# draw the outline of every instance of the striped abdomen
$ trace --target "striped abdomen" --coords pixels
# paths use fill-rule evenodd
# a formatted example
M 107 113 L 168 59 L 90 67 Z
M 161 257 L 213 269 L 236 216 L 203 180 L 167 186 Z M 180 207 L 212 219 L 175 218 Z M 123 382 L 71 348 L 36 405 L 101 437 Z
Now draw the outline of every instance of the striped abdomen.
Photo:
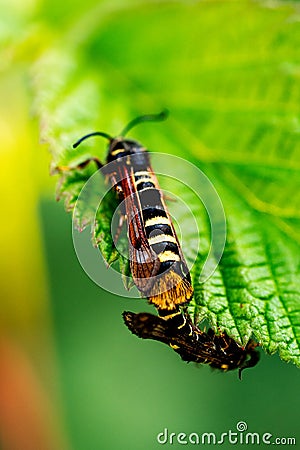
M 173 226 L 170 217 L 164 204 L 162 194 L 159 188 L 157 180 L 153 173 L 149 169 L 134 172 L 134 180 L 141 207 L 144 226 L 146 236 L 150 248 L 156 254 L 159 261 L 159 267 L 156 274 L 156 281 L 148 293 L 149 302 L 154 304 L 159 310 L 173 310 L 177 305 L 187 303 L 191 299 L 193 292 L 190 282 L 190 275 L 185 261 Z
M 128 233 L 131 244 L 131 270 L 135 284 L 138 288 L 157 308 L 171 310 L 178 305 L 189 302 L 193 294 L 193 290 L 191 286 L 189 271 L 185 261 L 172 223 L 166 208 L 158 182 L 151 168 L 147 152 L 134 141 L 119 141 L 111 148 L 108 160 L 114 164 L 116 171 L 112 180 L 122 198 L 125 198 L 125 203 L 128 227 Z
M 167 213 L 163 204 L 160 190 L 155 187 L 155 182 L 148 171 L 139 171 L 134 174 L 135 183 L 142 210 L 142 213 L 146 236 L 150 247 L 157 255 L 161 264 L 160 267 L 159 273 L 162 273 L 171 267 L 175 262 L 181 262 L 181 258 L 179 249 L 179 245 L 174 231 Z

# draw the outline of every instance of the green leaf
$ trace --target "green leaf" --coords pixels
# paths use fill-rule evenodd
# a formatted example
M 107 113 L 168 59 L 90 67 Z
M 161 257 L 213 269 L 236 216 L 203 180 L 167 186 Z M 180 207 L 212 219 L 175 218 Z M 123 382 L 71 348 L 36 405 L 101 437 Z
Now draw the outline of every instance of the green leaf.
M 99 247 L 100 250 L 108 264 L 112 264 L 113 262 L 117 261 L 120 255 L 115 247 L 112 235 L 111 228 L 112 217 L 114 212 L 118 205 L 114 193 L 110 190 L 104 198 L 99 207 L 97 211 L 94 224 L 93 235 L 94 244 Z
M 210 225 L 204 207 L 199 207 L 189 190 L 175 186 L 172 192 L 186 200 L 194 212 L 201 234 L 199 253 L 195 255 L 195 237 L 179 210 L 178 223 L 182 224 L 183 251 L 188 260 L 196 259 L 192 272 L 195 295 L 189 309 L 200 321 L 207 317 L 215 328 L 219 326 L 244 345 L 252 334 L 269 353 L 278 351 L 282 359 L 300 365 L 300 212 L 300 113 L 299 4 L 278 2 L 273 4 L 243 0 L 239 2 L 128 2 L 124 5 L 101 3 L 88 7 L 85 14 L 80 10 L 73 23 L 69 24 L 62 39 L 64 46 L 53 43 L 36 64 L 32 71 L 35 94 L 35 109 L 40 117 L 42 138 L 49 143 L 53 156 L 53 166 L 75 166 L 92 156 L 104 160 L 106 152 L 104 142 L 88 140 L 74 151 L 72 143 L 89 131 L 102 130 L 116 136 L 128 121 L 139 114 L 159 111 L 166 106 L 171 110 L 171 117 L 165 124 L 149 125 L 135 129 L 132 135 L 151 149 L 187 158 L 206 174 L 216 188 L 225 208 L 228 231 L 224 253 L 216 270 L 204 284 L 198 279 L 210 247 Z M 110 235 L 110 202 L 108 198 L 98 213 L 95 227 L 96 241 L 110 263 L 118 257 Z M 85 181 L 95 169 L 86 167 L 81 175 L 78 171 L 66 171 L 61 190 L 69 196 L 69 207 L 73 207 Z M 81 205 L 77 219 L 80 227 L 93 222 L 91 214 Z M 126 259 L 119 259 L 122 273 L 129 274 Z
M 110 189 L 103 198 L 97 210 L 94 223 L 93 232 L 93 239 L 94 243 L 100 250 L 108 265 L 110 265 L 117 261 L 118 264 L 114 265 L 114 268 L 119 270 L 122 275 L 125 287 L 129 290 L 133 286 L 130 280 L 131 276 L 130 268 L 129 264 L 128 245 L 126 234 L 124 232 L 124 225 L 121 229 L 122 231 L 117 239 L 115 235 L 118 230 L 114 230 L 112 226 L 113 221 L 113 217 L 118 206 L 118 202 L 114 191 Z M 120 214 L 117 214 L 118 219 L 120 219 Z M 117 241 L 117 246 L 116 248 L 115 241 Z M 120 225 L 118 222 L 117 229 Z
M 196 305 L 195 312 L 201 306 L 202 315 L 205 314 L 216 324 L 226 323 L 231 335 L 241 343 L 245 343 L 253 333 L 263 347 L 271 353 L 278 349 L 283 360 L 291 360 L 298 364 L 299 358 L 299 306 L 300 302 L 299 283 L 299 246 L 274 225 L 272 217 L 253 210 L 247 204 L 235 191 L 233 187 L 229 188 L 218 183 L 220 171 L 210 174 L 215 186 L 219 184 L 218 191 L 223 199 L 228 220 L 228 232 L 225 250 L 217 270 L 208 282 L 203 286 L 196 287 L 195 298 Z

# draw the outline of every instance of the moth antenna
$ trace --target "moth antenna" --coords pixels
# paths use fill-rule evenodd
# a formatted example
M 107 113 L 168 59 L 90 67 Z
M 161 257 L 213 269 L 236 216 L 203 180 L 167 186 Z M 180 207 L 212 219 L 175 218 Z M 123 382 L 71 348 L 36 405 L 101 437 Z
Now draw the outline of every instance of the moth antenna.
M 104 132 L 93 132 L 84 136 L 77 141 L 73 144 L 73 148 L 75 148 L 79 146 L 83 141 L 91 137 L 96 136 L 100 136 L 105 138 L 109 140 L 110 141 L 114 140 L 113 139 L 110 135 Z
M 124 128 L 120 134 L 120 136 L 124 136 L 134 127 L 139 124 L 143 122 L 150 121 L 161 121 L 166 120 L 169 114 L 169 110 L 165 109 L 164 110 L 157 114 L 150 114 L 144 115 L 137 117 L 128 123 L 128 125 Z

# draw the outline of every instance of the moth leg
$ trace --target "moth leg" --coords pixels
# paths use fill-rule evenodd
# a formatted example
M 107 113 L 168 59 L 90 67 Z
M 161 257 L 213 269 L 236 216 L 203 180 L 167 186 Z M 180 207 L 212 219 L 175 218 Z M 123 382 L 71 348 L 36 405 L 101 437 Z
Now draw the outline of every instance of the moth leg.
M 119 222 L 117 229 L 113 238 L 114 244 L 117 245 L 119 238 L 120 238 L 121 232 L 123 228 L 124 223 L 126 219 L 126 215 L 124 214 L 120 211 L 120 215 Z
M 95 157 L 92 157 L 88 158 L 84 161 L 74 166 L 55 166 L 53 170 L 53 173 L 58 173 L 71 171 L 75 169 L 82 169 L 86 167 L 90 162 L 95 162 L 97 166 L 99 169 L 103 167 L 103 165 L 99 159 Z
M 168 195 L 163 194 L 163 197 L 166 202 L 170 201 L 171 202 L 177 202 L 177 199 Z
M 115 173 L 111 173 L 109 177 L 112 185 L 115 190 L 116 191 L 119 198 L 119 199 L 123 199 L 124 197 L 124 193 L 120 182 L 118 182 L 116 177 Z M 122 212 L 124 216 L 125 214 L 125 206 L 124 206 L 120 208 L 122 208 Z
M 200 315 L 199 308 L 197 305 L 193 314 L 193 318 L 191 320 L 193 324 L 196 328 L 198 328 L 199 320 Z M 186 306 L 186 312 L 188 315 L 187 309 L 188 309 Z
M 119 210 L 118 211 L 120 215 L 119 219 L 119 223 L 113 239 L 115 245 L 117 245 L 123 226 L 124 222 L 126 218 L 125 206 L 122 202 L 119 206 Z M 125 197 L 124 196 L 123 190 L 120 182 L 119 184 L 118 182 L 115 175 L 111 173 L 110 177 L 110 181 L 120 200 L 121 200 Z

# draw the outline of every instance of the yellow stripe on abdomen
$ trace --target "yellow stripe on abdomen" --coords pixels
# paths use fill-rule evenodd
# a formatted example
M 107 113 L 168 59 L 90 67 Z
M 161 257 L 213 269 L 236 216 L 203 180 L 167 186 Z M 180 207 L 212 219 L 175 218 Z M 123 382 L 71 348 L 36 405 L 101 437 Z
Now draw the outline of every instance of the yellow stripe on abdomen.
M 146 220 L 145 225 L 145 227 L 148 227 L 156 225 L 165 224 L 170 225 L 169 219 L 166 217 L 161 216 L 157 216 Z
M 152 245 L 165 242 L 171 242 L 177 244 L 177 242 L 174 236 L 163 234 L 159 234 L 155 236 L 150 236 L 148 240 L 150 245 Z
M 175 261 L 181 261 L 180 256 L 175 253 L 171 251 L 164 251 L 158 255 L 160 262 Z

